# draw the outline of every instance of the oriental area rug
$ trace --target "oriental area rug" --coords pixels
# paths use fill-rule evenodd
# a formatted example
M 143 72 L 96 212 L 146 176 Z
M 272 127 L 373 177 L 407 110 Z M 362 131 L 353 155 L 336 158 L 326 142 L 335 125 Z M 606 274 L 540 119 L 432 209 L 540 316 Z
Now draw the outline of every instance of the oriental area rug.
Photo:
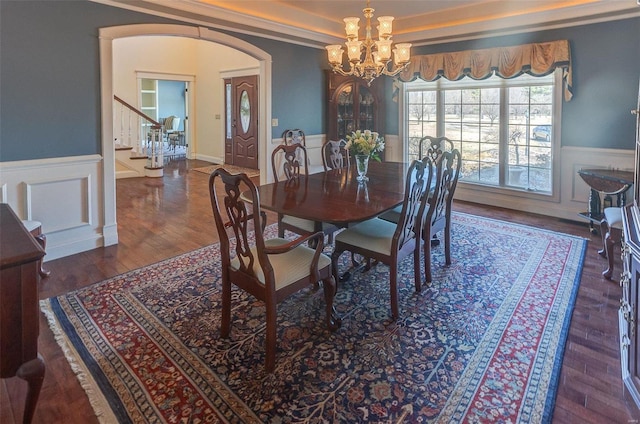
M 380 264 L 339 285 L 335 303 L 343 326 L 333 334 L 325 326 L 323 290 L 309 287 L 278 305 L 278 348 L 275 373 L 265 374 L 265 311 L 261 302 L 235 287 L 232 294 L 232 329 L 230 339 L 220 338 L 220 246 L 213 245 L 118 276 L 74 292 L 41 301 L 41 305 L 60 344 L 102 422 L 113 422 L 350 423 L 476 422 L 547 423 L 551 421 L 566 338 L 580 278 L 587 240 L 572 236 L 460 213 L 454 214 L 452 238 L 452 265 L 444 266 L 443 245 L 433 248 L 433 283 L 415 293 L 411 257 L 401 263 L 399 273 L 399 319 L 390 319 L 389 268 Z M 346 271 L 350 257 L 344 253 L 339 267 Z M 274 237 L 277 228 L 271 224 L 265 232 Z

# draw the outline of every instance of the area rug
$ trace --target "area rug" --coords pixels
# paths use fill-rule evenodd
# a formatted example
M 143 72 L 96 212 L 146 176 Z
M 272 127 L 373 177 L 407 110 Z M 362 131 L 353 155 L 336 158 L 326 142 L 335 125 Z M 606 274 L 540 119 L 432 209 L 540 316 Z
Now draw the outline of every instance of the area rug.
M 224 164 L 216 164 L 211 166 L 192 168 L 193 171 L 199 172 L 207 174 L 211 174 L 214 170 L 222 167 L 228 171 L 233 174 L 245 173 L 250 177 L 259 176 L 261 172 L 257 169 L 246 168 L 232 165 Z
M 452 264 L 445 267 L 442 246 L 433 249 L 433 283 L 415 293 L 411 257 L 399 265 L 400 317 L 394 322 L 390 317 L 388 266 L 379 265 L 339 286 L 335 304 L 343 326 L 333 334 L 325 327 L 323 291 L 312 287 L 293 296 L 278 306 L 278 349 L 276 371 L 269 375 L 264 372 L 265 330 L 263 305 L 239 289 L 232 291 L 232 330 L 230 339 L 220 338 L 220 277 L 219 245 L 213 245 L 127 273 L 71 293 L 41 301 L 41 308 L 102 422 L 352 423 L 357 422 L 396 423 L 430 422 L 449 423 L 465 422 L 546 423 L 551 421 L 564 348 L 587 245 L 586 239 L 460 213 L 453 215 Z M 349 255 L 344 253 L 339 268 L 346 271 Z M 274 224 L 266 228 L 269 235 L 277 233 Z

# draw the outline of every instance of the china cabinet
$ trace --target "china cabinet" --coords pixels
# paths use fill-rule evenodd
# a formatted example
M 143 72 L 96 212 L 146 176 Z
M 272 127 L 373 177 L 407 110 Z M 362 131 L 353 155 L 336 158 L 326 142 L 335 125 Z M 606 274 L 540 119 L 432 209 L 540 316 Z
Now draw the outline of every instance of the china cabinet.
M 358 130 L 367 130 L 376 131 L 384 136 L 384 78 L 374 79 L 370 87 L 363 79 L 350 76 L 343 76 L 327 70 L 328 91 L 327 140 L 338 140 L 343 139 L 352 132 Z
M 640 144 L 640 92 L 638 98 L 638 109 L 634 111 L 637 123 L 635 153 L 634 202 L 622 209 L 623 227 L 622 251 L 623 271 L 620 278 L 620 284 L 622 288 L 622 295 L 619 312 L 620 349 L 621 358 L 622 378 L 629 394 L 640 409 L 640 255 Z

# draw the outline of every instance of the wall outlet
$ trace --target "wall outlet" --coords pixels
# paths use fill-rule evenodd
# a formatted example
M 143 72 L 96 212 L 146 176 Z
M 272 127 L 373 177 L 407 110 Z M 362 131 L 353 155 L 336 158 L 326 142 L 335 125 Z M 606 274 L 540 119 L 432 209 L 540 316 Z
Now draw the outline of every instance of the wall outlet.
M 272 121 L 272 127 L 277 127 L 279 125 L 278 120 L 278 118 L 273 118 Z
M 219 114 L 215 114 L 215 118 L 216 120 L 220 120 L 221 119 L 221 115 Z

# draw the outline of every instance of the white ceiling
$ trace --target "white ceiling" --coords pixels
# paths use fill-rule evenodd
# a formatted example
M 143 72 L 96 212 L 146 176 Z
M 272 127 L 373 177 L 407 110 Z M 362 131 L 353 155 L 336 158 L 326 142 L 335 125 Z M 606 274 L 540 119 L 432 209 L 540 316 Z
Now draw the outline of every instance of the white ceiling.
M 376 37 L 377 16 L 389 15 L 394 16 L 393 41 L 398 42 L 411 42 L 415 45 L 421 45 L 507 34 L 628 18 L 640 15 L 639 0 L 370 0 L 370 7 L 375 9 L 372 35 Z M 318 47 L 344 42 L 344 27 L 342 19 L 347 16 L 361 17 L 360 27 L 362 35 L 365 25 L 362 10 L 366 5 L 366 0 L 225 0 L 140 0 L 133 2 L 126 0 L 94 0 L 99 2 L 137 10 L 142 10 L 165 16 L 177 16 L 199 24 L 277 39 Z

